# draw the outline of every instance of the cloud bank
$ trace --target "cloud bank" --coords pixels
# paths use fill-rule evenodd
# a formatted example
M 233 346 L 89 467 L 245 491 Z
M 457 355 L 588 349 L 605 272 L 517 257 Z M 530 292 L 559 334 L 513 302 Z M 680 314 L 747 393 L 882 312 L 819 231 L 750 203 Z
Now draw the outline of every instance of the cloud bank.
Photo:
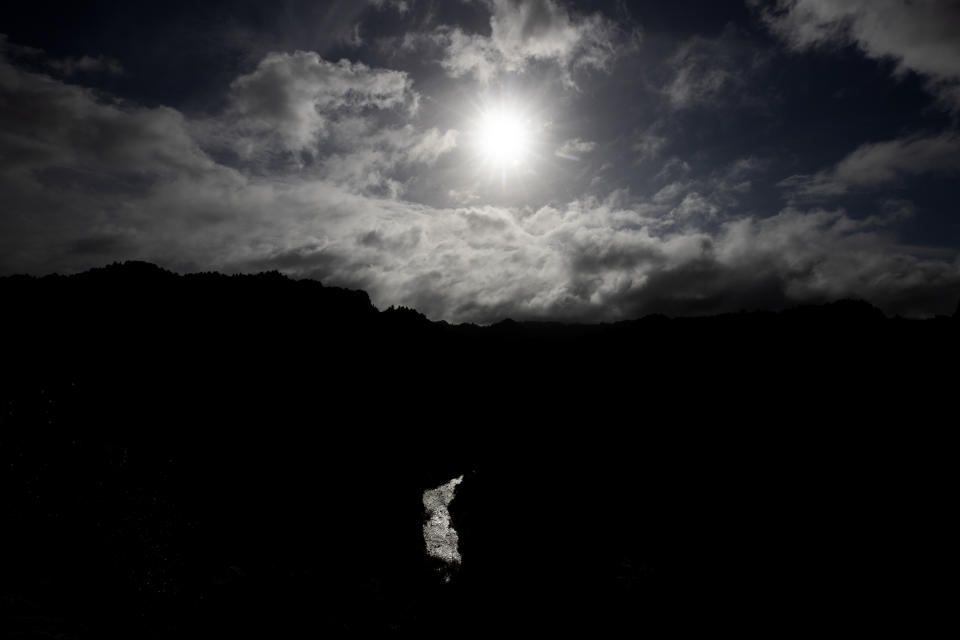
M 811 175 L 794 175 L 782 181 L 781 185 L 788 188 L 796 195 L 810 197 L 836 196 L 854 190 L 868 190 L 897 183 L 907 176 L 929 173 L 951 175 L 960 174 L 960 135 L 952 132 L 946 132 L 937 135 L 924 137 L 916 136 L 862 145 L 845 157 L 831 169 Z
M 778 0 L 775 6 L 762 9 L 762 16 L 772 30 L 796 50 L 834 45 L 854 44 L 869 58 L 893 60 L 898 75 L 911 70 L 927 78 L 931 89 L 953 110 L 960 109 L 960 40 L 957 36 L 957 26 L 960 22 L 960 4 L 939 0 L 846 0 L 839 2 L 828 0 Z M 754 0 L 754 6 L 766 6 Z
M 436 320 L 490 322 L 506 317 L 615 321 L 651 313 L 713 313 L 861 296 L 895 313 L 924 314 L 951 312 L 960 286 L 960 263 L 952 257 L 924 256 L 898 244 L 884 215 L 857 219 L 840 209 L 791 207 L 767 216 L 741 214 L 735 205 L 753 161 L 747 159 L 708 184 L 679 175 L 655 195 L 641 198 L 621 189 L 603 198 L 587 196 L 535 206 L 432 207 L 404 197 L 410 177 L 450 158 L 458 146 L 457 131 L 423 126 L 418 118 L 420 95 L 406 73 L 300 52 L 270 54 L 231 83 L 221 112 L 193 118 L 169 107 L 143 107 L 0 59 L 0 192 L 5 208 L 0 220 L 0 270 L 4 272 L 71 272 L 122 259 L 147 259 L 176 270 L 250 271 L 268 269 L 368 290 L 377 306 L 412 305 Z M 937 144 L 915 138 L 894 152 L 876 146 L 865 150 L 822 178 L 826 182 L 865 180 L 854 166 L 886 166 L 893 172 L 907 170 L 889 157 Z M 588 154 L 594 143 L 572 139 L 567 150 Z M 565 22 L 548 11 L 542 20 Z
M 606 70 L 611 63 L 623 38 L 615 24 L 600 14 L 581 15 L 570 11 L 562 4 L 553 0 L 490 0 L 486 3 L 491 13 L 489 36 L 466 32 L 458 27 L 442 27 L 433 32 L 432 39 L 443 47 L 442 67 L 453 77 L 471 75 L 485 84 L 503 73 L 521 72 L 536 61 L 557 64 L 567 85 L 575 85 L 572 72 L 585 69 Z

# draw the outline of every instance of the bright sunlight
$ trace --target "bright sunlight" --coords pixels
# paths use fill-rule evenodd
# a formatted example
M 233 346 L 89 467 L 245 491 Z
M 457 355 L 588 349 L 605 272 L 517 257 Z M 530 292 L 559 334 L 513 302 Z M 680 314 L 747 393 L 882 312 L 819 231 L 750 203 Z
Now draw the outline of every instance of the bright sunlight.
M 518 166 L 524 159 L 529 151 L 531 137 L 529 124 L 520 113 L 504 108 L 498 108 L 484 113 L 481 118 L 477 134 L 479 149 L 484 159 L 493 166 L 500 169 Z

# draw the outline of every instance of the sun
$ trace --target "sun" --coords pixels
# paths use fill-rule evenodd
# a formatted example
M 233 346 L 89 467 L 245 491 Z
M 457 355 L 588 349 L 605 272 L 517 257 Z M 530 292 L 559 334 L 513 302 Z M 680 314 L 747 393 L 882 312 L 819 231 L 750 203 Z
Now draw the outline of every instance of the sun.
M 483 159 L 492 166 L 499 169 L 505 169 L 520 166 L 529 154 L 531 138 L 531 127 L 529 122 L 520 111 L 501 106 L 487 110 L 481 116 L 476 132 L 478 149 Z

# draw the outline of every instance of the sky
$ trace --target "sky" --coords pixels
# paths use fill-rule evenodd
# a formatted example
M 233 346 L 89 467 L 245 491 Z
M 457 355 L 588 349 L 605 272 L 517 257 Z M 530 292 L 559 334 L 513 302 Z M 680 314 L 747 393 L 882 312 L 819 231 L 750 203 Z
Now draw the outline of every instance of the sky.
M 79 2 L 31 1 L 5 10 L 0 34 L 0 273 L 72 273 L 121 260 L 147 260 L 178 272 L 217 270 L 229 273 L 273 271 L 367 291 L 376 306 L 412 306 L 436 321 L 489 323 L 499 320 L 617 321 L 655 313 L 694 315 L 787 307 L 851 297 L 865 299 L 889 313 L 917 317 L 952 313 L 960 296 L 960 218 L 955 195 L 960 162 L 960 3 L 953 0 L 698 0 L 573 2 L 561 0 L 436 0 Z

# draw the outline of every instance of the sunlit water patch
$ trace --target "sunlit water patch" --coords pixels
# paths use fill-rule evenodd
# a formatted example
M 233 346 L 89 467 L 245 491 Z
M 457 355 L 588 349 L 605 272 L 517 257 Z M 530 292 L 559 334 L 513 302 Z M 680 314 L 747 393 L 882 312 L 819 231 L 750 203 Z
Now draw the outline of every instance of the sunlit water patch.
M 448 570 L 459 566 L 461 558 L 458 548 L 458 536 L 456 531 L 451 525 L 448 508 L 455 495 L 456 488 L 463 479 L 462 475 L 440 486 L 423 492 L 423 504 L 428 516 L 423 527 L 423 531 L 427 554 L 444 562 Z

